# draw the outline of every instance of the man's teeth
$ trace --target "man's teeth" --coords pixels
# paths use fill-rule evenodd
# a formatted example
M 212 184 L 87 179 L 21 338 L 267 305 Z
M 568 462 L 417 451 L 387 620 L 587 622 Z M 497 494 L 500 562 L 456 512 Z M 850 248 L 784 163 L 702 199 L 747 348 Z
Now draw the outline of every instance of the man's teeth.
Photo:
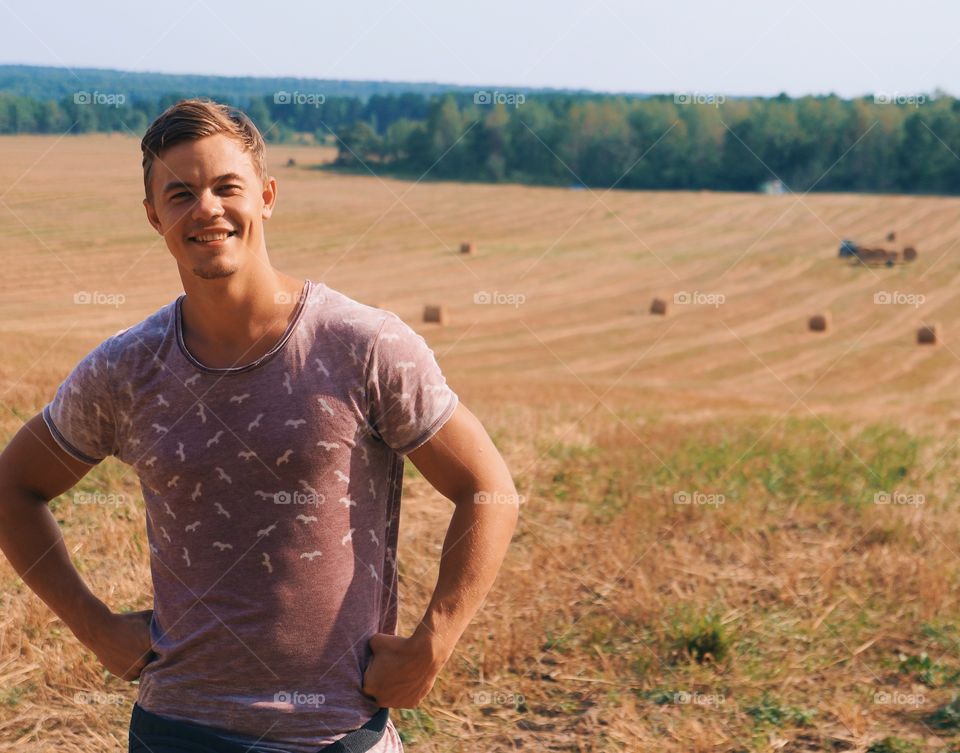
M 233 233 L 220 233 L 216 234 L 198 235 L 194 239 L 201 242 L 215 241 L 219 240 L 223 240 L 230 236 Z

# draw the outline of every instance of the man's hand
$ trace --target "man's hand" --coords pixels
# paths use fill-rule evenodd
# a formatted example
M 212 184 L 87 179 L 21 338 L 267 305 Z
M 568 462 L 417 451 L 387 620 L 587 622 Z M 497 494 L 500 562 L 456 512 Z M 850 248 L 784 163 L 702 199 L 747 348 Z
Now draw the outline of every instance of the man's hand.
M 416 636 L 408 638 L 376 632 L 370 639 L 369 644 L 373 655 L 364 673 L 362 692 L 374 698 L 381 707 L 394 708 L 415 708 L 430 691 L 445 661 L 438 655 L 429 642 Z
M 138 679 L 144 667 L 155 655 L 152 649 L 150 626 L 153 610 L 149 609 L 141 611 L 128 613 L 109 613 L 99 621 L 85 643 L 95 654 L 106 669 L 116 676 L 129 681 Z

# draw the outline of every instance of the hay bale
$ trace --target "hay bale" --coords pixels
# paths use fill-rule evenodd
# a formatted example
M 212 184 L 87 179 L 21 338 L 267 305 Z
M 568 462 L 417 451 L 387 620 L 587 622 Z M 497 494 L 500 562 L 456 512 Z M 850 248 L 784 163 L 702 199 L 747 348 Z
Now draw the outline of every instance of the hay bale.
M 910 262 L 914 261 L 917 257 L 917 252 L 915 248 L 911 246 L 908 246 L 903 249 L 902 256 L 904 262 Z
M 895 241 L 896 235 L 895 231 L 891 231 L 887 234 L 886 239 L 889 242 Z
M 289 157 L 287 161 L 286 166 L 288 167 L 292 167 L 296 166 L 296 161 L 293 157 Z
M 894 251 L 887 252 L 887 257 L 885 263 L 887 267 L 891 267 L 895 265 L 899 260 L 899 252 Z
M 942 334 L 939 323 L 928 323 L 930 324 L 921 325 L 916 334 L 917 344 L 924 345 L 934 345 L 941 341 Z
M 460 253 L 463 254 L 470 255 L 474 254 L 476 250 L 476 245 L 472 242 L 462 242 L 460 245 Z
M 661 298 L 654 298 L 651 303 L 650 310 L 650 314 L 655 315 L 666 315 L 667 311 L 667 301 Z
M 808 321 L 808 327 L 810 331 L 817 332 L 826 332 L 831 327 L 832 319 L 830 312 L 825 312 L 820 314 L 816 314 L 810 317 Z
M 424 306 L 423 317 L 423 322 L 436 323 L 444 325 L 449 323 L 449 317 L 447 309 L 445 305 L 429 304 Z

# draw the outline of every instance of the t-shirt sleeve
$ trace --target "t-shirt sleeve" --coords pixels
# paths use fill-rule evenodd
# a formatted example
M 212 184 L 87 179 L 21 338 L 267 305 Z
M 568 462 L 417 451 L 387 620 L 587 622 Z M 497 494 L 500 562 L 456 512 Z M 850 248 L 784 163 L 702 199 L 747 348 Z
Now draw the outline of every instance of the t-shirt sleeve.
M 116 452 L 116 426 L 113 403 L 109 381 L 110 363 L 107 357 L 111 340 L 106 340 L 85 356 L 59 386 L 52 400 L 42 409 L 42 416 L 54 439 L 65 451 L 80 461 L 94 465 Z
M 447 384 L 433 353 L 422 336 L 415 332 L 395 314 L 390 313 L 380 329 L 373 343 L 367 373 L 368 406 L 370 426 L 383 441 L 399 455 L 406 455 L 419 447 L 431 438 L 454 412 L 458 402 L 458 396 Z

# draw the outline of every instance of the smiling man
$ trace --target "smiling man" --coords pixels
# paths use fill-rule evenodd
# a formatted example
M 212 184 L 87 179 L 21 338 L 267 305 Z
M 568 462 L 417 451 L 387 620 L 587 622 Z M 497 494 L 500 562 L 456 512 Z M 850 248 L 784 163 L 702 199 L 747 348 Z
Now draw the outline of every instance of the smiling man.
M 399 751 L 403 749 L 387 709 L 414 707 L 424 698 L 495 579 L 516 524 L 518 500 L 508 469 L 483 428 L 449 388 L 426 341 L 392 313 L 368 307 L 321 283 L 280 273 L 268 259 L 264 228 L 277 203 L 278 182 L 267 174 L 263 138 L 243 112 L 206 100 L 184 100 L 169 108 L 149 127 L 142 141 L 146 215 L 177 263 L 185 293 L 135 325 L 103 341 L 74 368 L 44 410 L 25 424 L 0 456 L 0 547 L 26 582 L 115 675 L 141 682 L 129 729 L 130 751 Z M 74 567 L 46 502 L 69 489 L 109 454 L 134 468 L 143 488 L 155 608 L 132 614 L 117 614 L 91 592 Z M 404 457 L 408 457 L 438 491 L 456 504 L 445 539 L 437 585 L 423 618 L 408 637 L 397 636 L 397 544 Z

